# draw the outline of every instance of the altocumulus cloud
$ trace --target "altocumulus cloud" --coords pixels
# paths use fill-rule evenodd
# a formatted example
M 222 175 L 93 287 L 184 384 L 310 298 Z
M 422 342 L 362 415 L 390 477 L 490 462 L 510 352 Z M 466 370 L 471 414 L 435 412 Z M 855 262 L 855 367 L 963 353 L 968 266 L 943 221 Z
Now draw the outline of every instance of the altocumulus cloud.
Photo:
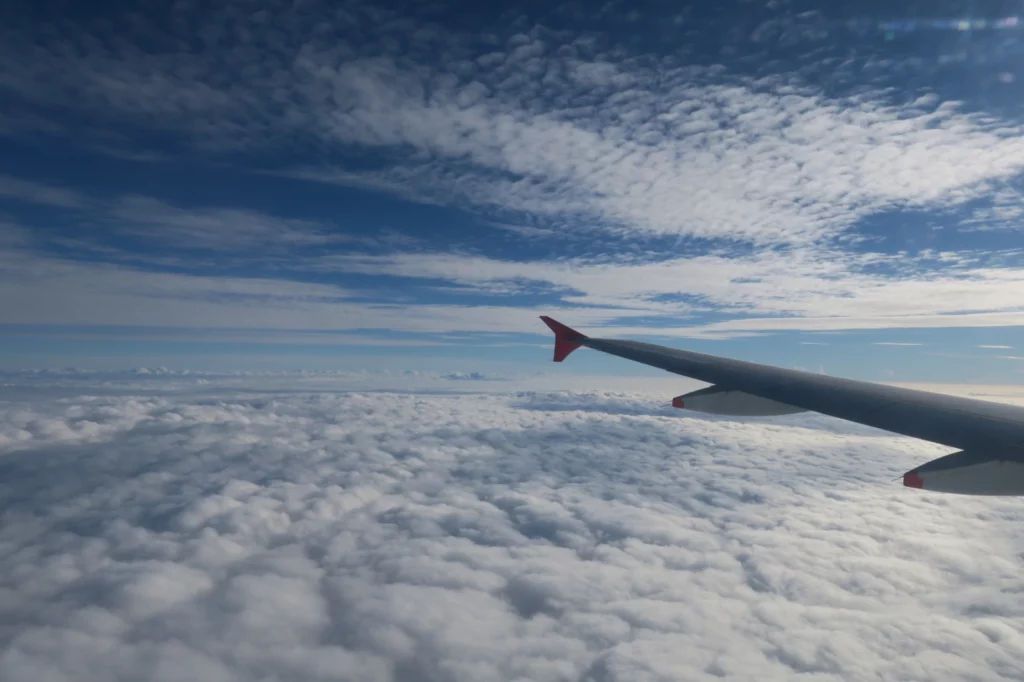
M 411 393 L 346 391 L 344 377 L 330 390 L 269 390 L 264 378 L 237 379 L 229 386 L 176 381 L 171 388 L 53 384 L 41 376 L 0 407 L 0 678 L 6 681 L 111 680 L 677 680 L 849 680 L 1020 679 L 1024 674 L 1019 567 L 1021 502 L 936 496 L 905 490 L 888 480 L 942 448 L 815 416 L 744 422 L 681 416 L 648 395 L 604 392 Z

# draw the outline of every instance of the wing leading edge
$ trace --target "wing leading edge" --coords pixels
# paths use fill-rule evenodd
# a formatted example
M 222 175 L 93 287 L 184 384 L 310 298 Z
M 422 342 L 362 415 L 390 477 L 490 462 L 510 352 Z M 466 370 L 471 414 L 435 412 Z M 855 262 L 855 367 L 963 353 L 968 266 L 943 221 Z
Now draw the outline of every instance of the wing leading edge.
M 823 375 L 704 354 L 635 341 L 588 337 L 544 315 L 542 319 L 556 335 L 555 361 L 562 361 L 574 350 L 582 346 L 799 409 L 812 411 L 963 450 L 915 468 L 904 476 L 905 486 L 969 494 L 1024 495 L 1024 408 L 1009 405 Z

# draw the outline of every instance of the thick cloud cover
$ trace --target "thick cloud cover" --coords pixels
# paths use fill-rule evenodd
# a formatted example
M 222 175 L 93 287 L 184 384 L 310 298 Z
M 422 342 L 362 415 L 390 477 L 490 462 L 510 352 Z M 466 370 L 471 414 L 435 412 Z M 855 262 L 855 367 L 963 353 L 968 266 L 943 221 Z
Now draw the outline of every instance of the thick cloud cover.
M 747 680 L 1020 679 L 1024 674 L 1020 569 L 1022 501 L 932 495 L 902 488 L 891 478 L 946 449 L 815 416 L 739 421 L 683 415 L 666 407 L 662 396 L 616 393 L 346 391 L 343 377 L 329 390 L 270 390 L 255 377 L 246 387 L 176 384 L 169 390 L 67 388 L 9 391 L 0 408 L 0 676 L 6 682 L 74 680 L 568 680 L 613 681 L 731 679 Z M 436 382 L 471 389 L 479 382 Z

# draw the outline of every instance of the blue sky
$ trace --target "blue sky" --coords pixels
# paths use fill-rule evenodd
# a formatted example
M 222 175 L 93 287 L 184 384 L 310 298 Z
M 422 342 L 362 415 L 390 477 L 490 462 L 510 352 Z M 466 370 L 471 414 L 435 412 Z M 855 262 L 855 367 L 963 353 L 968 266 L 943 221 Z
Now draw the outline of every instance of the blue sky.
M 741 358 L 881 381 L 1019 382 L 1024 368 L 1024 285 L 1021 188 L 1024 164 L 1021 3 L 985 3 L 985 14 L 960 3 L 819 4 L 774 1 L 766 3 L 510 3 L 496 11 L 479 3 L 245 2 L 209 3 L 5 3 L 0 21 L 0 366 L 115 368 L 158 365 L 199 369 L 412 369 L 425 371 L 643 373 L 646 369 L 580 352 L 563 369 L 550 366 L 550 335 L 536 317 L 546 313 L 596 335 L 637 338 Z

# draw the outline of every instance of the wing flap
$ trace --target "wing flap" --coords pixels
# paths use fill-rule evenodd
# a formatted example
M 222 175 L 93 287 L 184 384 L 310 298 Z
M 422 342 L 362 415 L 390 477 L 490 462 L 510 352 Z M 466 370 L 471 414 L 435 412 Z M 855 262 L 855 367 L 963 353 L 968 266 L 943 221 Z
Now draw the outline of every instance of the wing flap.
M 718 386 L 711 386 L 674 398 L 672 402 L 673 407 L 704 413 L 731 416 L 776 416 L 799 413 L 807 410 L 751 394 Z
M 1006 457 L 1006 453 L 994 454 L 965 451 L 960 451 L 930 461 L 906 473 L 903 478 L 904 486 L 932 491 L 974 495 L 1024 495 L 1024 463 L 1014 456 Z

